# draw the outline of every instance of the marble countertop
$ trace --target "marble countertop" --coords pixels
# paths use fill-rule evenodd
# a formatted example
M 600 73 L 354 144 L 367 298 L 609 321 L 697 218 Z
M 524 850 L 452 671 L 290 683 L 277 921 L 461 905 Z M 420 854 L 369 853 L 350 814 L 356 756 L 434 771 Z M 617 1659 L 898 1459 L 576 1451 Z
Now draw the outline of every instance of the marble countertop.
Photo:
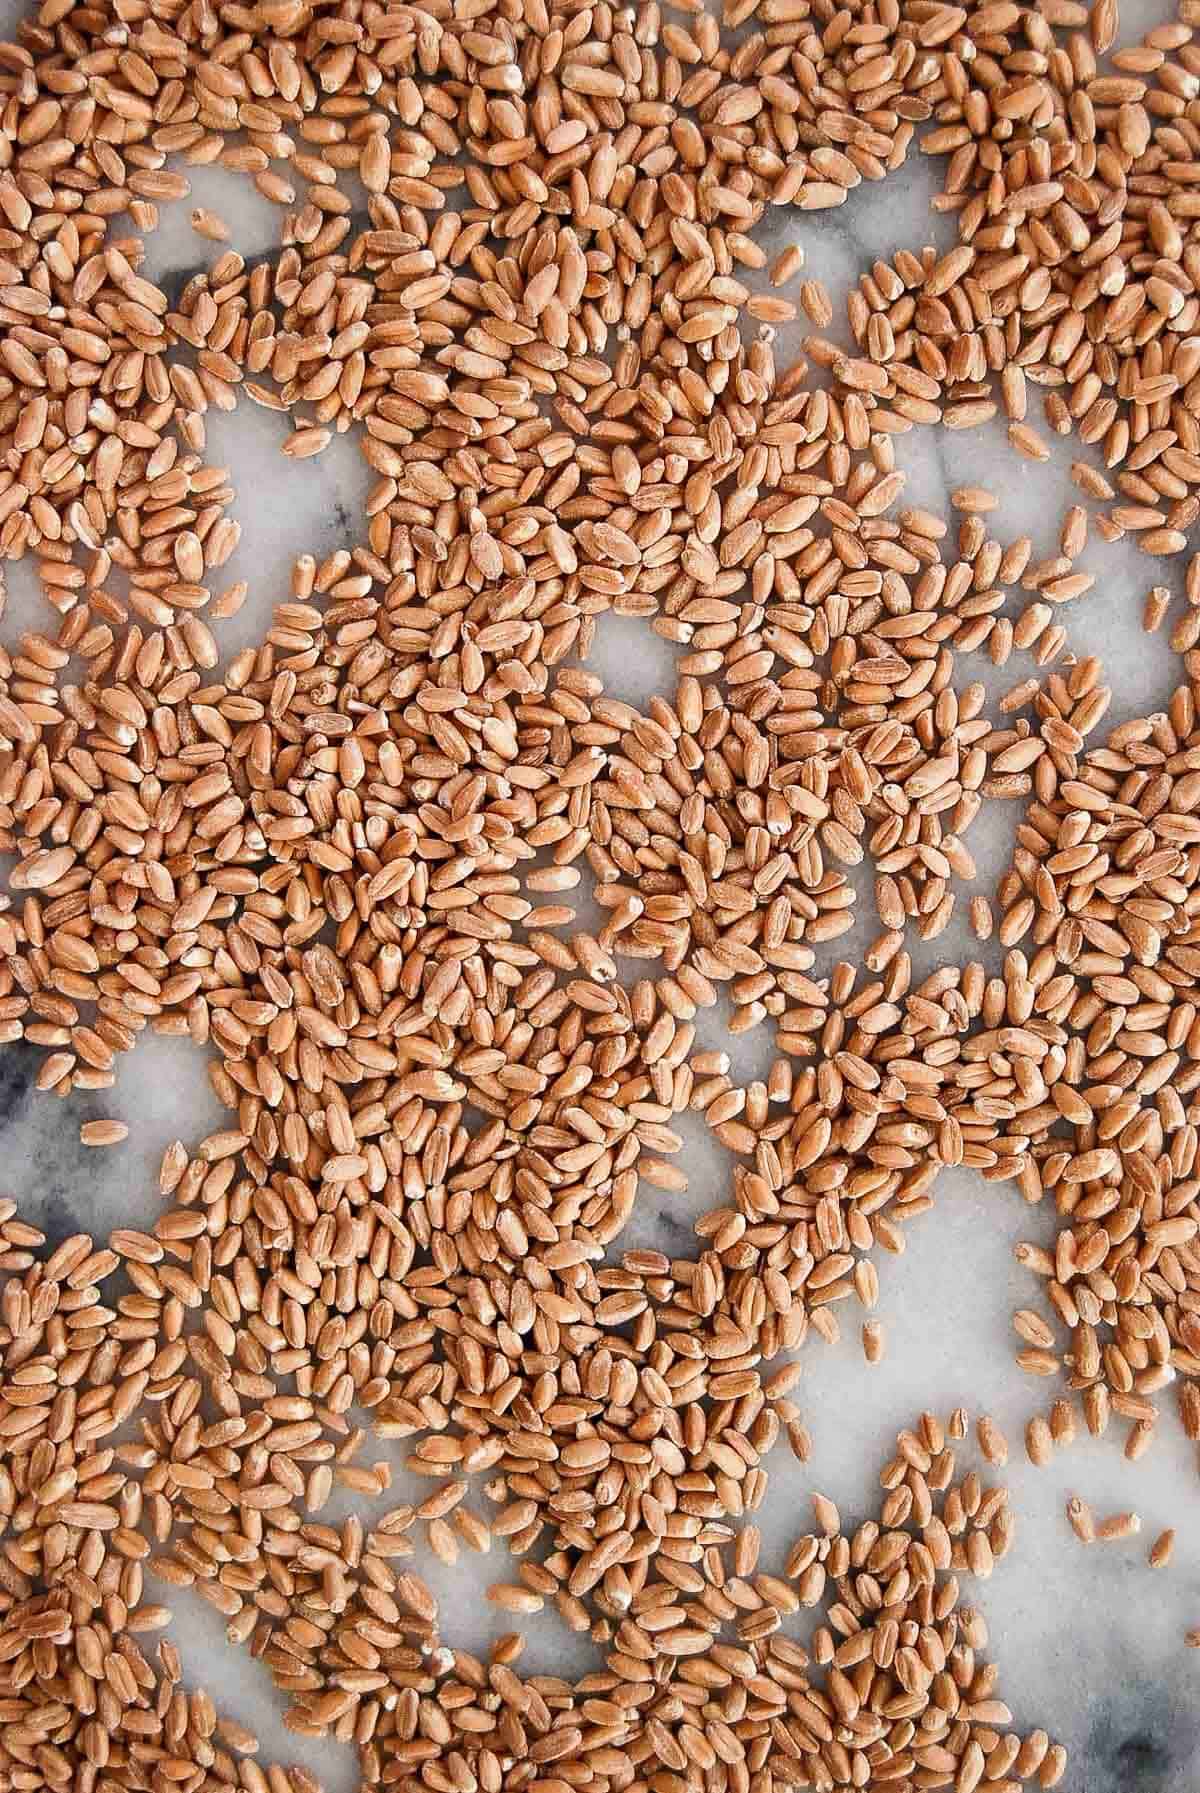
M 934 1211 L 911 1226 L 907 1253 L 881 1266 L 885 1360 L 867 1367 L 854 1323 L 834 1347 L 812 1336 L 796 1395 L 813 1438 L 812 1460 L 802 1468 L 781 1447 L 771 1460 L 768 1500 L 757 1516 L 768 1557 L 808 1526 L 810 1493 L 825 1492 L 850 1516 L 875 1508 L 878 1469 L 897 1430 L 923 1409 L 991 1412 L 1011 1440 L 1006 1472 L 1018 1518 L 1017 1546 L 991 1579 L 969 1595 L 987 1616 L 1000 1687 L 1019 1727 L 1042 1726 L 1069 1747 L 1068 1793 L 1185 1793 L 1200 1788 L 1200 1655 L 1184 1648 L 1184 1631 L 1200 1623 L 1200 1488 L 1197 1454 L 1168 1410 L 1144 1460 L 1126 1463 L 1116 1426 L 1101 1441 L 1084 1437 L 1039 1470 L 1025 1461 L 1023 1424 L 1059 1390 L 1024 1377 L 1013 1361 L 1012 1310 L 1037 1301 L 1033 1281 L 1013 1259 L 1017 1242 L 1048 1238 L 1049 1216 L 1026 1207 L 1015 1189 L 961 1171 L 942 1174 Z M 222 1121 L 201 1053 L 184 1041 L 146 1036 L 123 1067 L 114 1091 L 65 1103 L 34 1093 L 35 1053 L 20 1047 L 0 1051 L 0 1189 L 54 1241 L 80 1229 L 102 1238 L 113 1225 L 149 1227 L 157 1211 L 156 1163 L 170 1140 L 196 1141 Z M 221 633 L 230 652 L 254 640 L 286 584 L 294 555 L 351 546 L 371 476 L 348 435 L 314 461 L 290 462 L 279 453 L 286 421 L 244 400 L 235 414 L 210 413 L 208 459 L 230 469 L 242 535 L 226 574 L 249 580 L 250 600 Z M 909 502 L 948 514 L 951 489 L 984 483 L 1001 501 L 989 524 L 1002 541 L 1028 533 L 1038 555 L 1054 552 L 1063 510 L 1080 497 L 1068 474 L 1080 445 L 1050 436 L 1052 460 L 1036 468 L 1014 456 L 1000 423 L 972 432 L 916 431 L 896 444 Z M 1111 722 L 1163 708 L 1180 674 L 1163 633 L 1143 635 L 1141 607 L 1151 584 L 1181 587 L 1185 561 L 1152 562 L 1129 539 L 1108 547 L 1094 531 L 1081 565 L 1098 576 L 1095 588 L 1063 615 L 1073 652 L 1101 655 L 1114 693 Z M 861 186 L 838 212 L 774 212 L 761 236 L 770 257 L 794 240 L 805 250 L 805 275 L 825 280 L 841 328 L 847 287 L 880 254 L 952 240 L 952 222 L 929 211 L 936 173 L 917 156 L 883 186 Z M 333 1793 L 356 1786 L 354 1753 L 331 1743 L 312 1745 L 287 1733 L 267 1672 L 225 1644 L 221 1619 L 192 1596 L 171 1591 L 186 1675 L 261 1737 L 264 1759 L 305 1762 Z M 186 170 L 194 195 L 165 212 L 146 246 L 145 274 L 174 286 L 222 252 L 189 227 L 193 205 L 220 213 L 239 252 L 254 256 L 275 246 L 280 216 L 241 175 L 207 166 Z M 679 1253 L 689 1248 L 691 1220 L 723 1196 L 730 1161 L 702 1124 L 684 1125 L 688 1196 L 663 1196 L 645 1184 L 627 1241 Z M 494 1556 L 420 1565 L 441 1600 L 444 1636 L 477 1651 L 512 1623 L 482 1600 L 483 1585 L 504 1573 Z M 612 693 L 636 702 L 672 683 L 671 650 L 639 622 L 602 617 L 592 664 Z M 524 1669 L 572 1672 L 596 1663 L 591 1647 L 548 1615 L 530 1623 Z M 1087 1549 L 1069 1531 L 1064 1507 L 1077 1492 L 1099 1513 L 1135 1507 L 1143 1519 L 1140 1539 Z M 1020 806 L 989 805 L 970 836 L 985 891 L 1006 861 Z M 10 647 L 46 614 L 30 568 L 7 567 L 8 599 L 0 639 Z M 729 1049 L 739 1078 L 764 1074 L 770 1032 L 727 1039 L 710 1016 L 703 1043 Z M 103 1115 L 127 1121 L 131 1138 L 115 1151 L 90 1152 L 79 1144 L 80 1122 Z M 970 672 L 996 694 L 1030 673 L 1030 663 L 1018 655 L 1000 672 L 982 658 Z M 429 1492 L 402 1468 L 403 1446 L 382 1444 L 396 1468 L 386 1505 Z M 1145 1562 L 1150 1540 L 1168 1524 L 1179 1532 L 1172 1566 L 1156 1575 Z M 929 965 L 981 953 L 965 933 L 948 932 L 929 951 Z M 1127 42 L 1158 14 L 1143 4 L 1122 20 Z M 805 332 L 803 321 L 780 331 L 779 365 Z M 12 31 L 21 0 L 0 0 L 0 38 Z

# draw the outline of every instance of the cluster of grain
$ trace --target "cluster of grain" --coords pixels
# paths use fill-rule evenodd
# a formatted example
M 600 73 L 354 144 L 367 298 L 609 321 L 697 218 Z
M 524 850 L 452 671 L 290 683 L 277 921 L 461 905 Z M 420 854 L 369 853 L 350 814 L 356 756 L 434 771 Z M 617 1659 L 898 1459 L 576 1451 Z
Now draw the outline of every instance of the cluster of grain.
M 987 1067 L 979 1104 L 1022 1158 L 1017 1183 L 1029 1202 L 1053 1198 L 1058 1230 L 1051 1250 L 1024 1244 L 1018 1255 L 1040 1277 L 1055 1321 L 1069 1336 L 1063 1355 L 1055 1325 L 1029 1311 L 1015 1317 L 1024 1346 L 1018 1361 L 1035 1376 L 1067 1371 L 1091 1431 L 1102 1432 L 1113 1415 L 1128 1422 L 1127 1454 L 1138 1457 L 1149 1442 L 1161 1392 L 1178 1379 L 1181 1414 L 1190 1437 L 1200 1437 L 1200 1300 L 1200 1218 L 1195 1090 L 1200 1083 L 1200 1009 L 1197 1000 L 1200 823 L 1195 814 L 1200 745 L 1195 678 L 1177 690 L 1166 713 L 1113 730 L 1106 746 L 1068 755 L 1052 745 L 1064 695 L 1050 688 L 1040 699 L 1043 732 L 1033 772 L 1036 794 L 1019 828 L 1012 866 L 1001 883 L 1001 937 L 1011 948 L 996 988 L 989 1031 L 966 1043 L 963 1056 Z
M 1057 1786 L 1065 1769 L 1064 1751 L 1039 1730 L 1019 1737 L 997 1689 L 997 1668 L 981 1656 L 989 1641 L 984 1618 L 961 1600 L 960 1575 L 987 1576 L 1012 1537 L 1006 1489 L 984 1484 L 975 1470 L 956 1477 L 954 1439 L 964 1436 L 967 1417 L 959 1411 L 946 1427 L 930 1413 L 901 1435 L 880 1477 L 884 1492 L 876 1516 L 847 1529 L 831 1500 L 813 1496 L 815 1530 L 798 1538 L 777 1570 L 764 1570 L 754 1527 L 706 1526 L 692 1554 L 637 1590 L 602 1668 L 577 1682 L 517 1675 L 520 1636 L 501 1641 L 488 1665 L 454 1650 L 420 1647 L 433 1633 L 437 1609 L 417 1577 L 388 1575 L 400 1608 L 391 1630 L 407 1640 L 401 1698 L 365 1730 L 364 1787 L 393 1786 L 414 1793 L 472 1787 L 646 1788 L 668 1793 L 703 1787 L 949 1788 L 968 1793 L 984 1785 L 1004 1793 Z M 780 1628 L 787 1614 L 822 1608 L 810 1655 Z
M 231 1763 L 212 1709 L 149 1666 L 133 1639 L 166 1619 L 141 1601 L 142 1567 L 207 1599 L 290 1697 L 295 1728 L 357 1744 L 367 1783 L 453 1792 L 623 1788 L 1054 1785 L 1062 1753 L 1010 1734 L 952 1572 L 984 1572 L 1010 1535 L 1003 1492 L 960 1482 L 936 1421 L 902 1438 L 879 1521 L 846 1536 L 828 1509 L 779 1575 L 759 1574 L 753 1528 L 776 1439 L 809 1452 L 783 1353 L 878 1293 L 872 1249 L 896 1250 L 946 1164 L 1054 1192 L 1065 1221 L 1047 1273 L 1090 1424 L 1113 1408 L 1145 1427 L 1165 1381 L 1198 1372 L 1190 1088 L 1193 693 L 1085 755 L 1109 696 L 1092 661 L 1016 690 L 993 721 L 961 656 L 1061 658 L 1087 515 L 1070 514 L 1054 561 L 988 537 L 986 493 L 960 493 L 961 525 L 905 509 L 893 438 L 918 424 L 971 425 L 1004 403 L 1018 449 L 1037 454 L 1025 388 L 1046 387 L 1049 422 L 1102 446 L 1125 503 L 1105 523 L 1164 553 L 1184 545 L 1200 463 L 1193 399 L 1191 28 L 1185 20 L 1099 72 L 1114 29 L 1107 5 L 734 4 L 722 29 L 699 8 L 283 1 L 160 8 L 47 0 L 0 53 L 0 551 L 36 560 L 49 620 L 0 659 L 0 850 L 12 858 L 0 928 L 0 1038 L 37 1046 L 44 1091 L 102 1090 L 147 1028 L 206 1046 L 229 1128 L 165 1159 L 155 1223 L 36 1256 L 32 1229 L 3 1222 L 4 1761 L 15 1786 L 305 1788 L 304 1776 Z M 299 561 L 260 644 L 222 663 L 219 626 L 248 596 L 222 574 L 240 536 L 231 484 L 206 458 L 206 414 L 249 402 L 286 413 L 297 458 L 353 429 L 375 477 L 353 549 Z M 774 332 L 796 308 L 764 287 L 757 229 L 769 204 L 817 211 L 897 166 L 924 123 L 963 242 L 945 259 L 901 250 L 852 296 L 856 358 L 812 336 L 803 363 L 779 369 Z M 514 1559 L 491 1598 L 516 1615 L 550 1606 L 607 1654 L 577 1686 L 517 1678 L 515 1643 L 484 1666 L 446 1647 L 410 1556 L 421 1542 L 446 1562 L 499 1538 Z M 252 267 L 230 248 L 171 295 L 143 276 L 145 235 L 205 161 L 240 170 L 281 210 L 280 252 Z M 974 963 L 917 976 L 909 949 L 944 932 L 975 866 L 964 838 L 987 799 L 1032 801 L 1002 902 L 1003 978 Z M 678 1116 L 695 1109 L 739 1161 L 690 1258 L 620 1247 L 641 1188 L 680 1190 Z M 678 684 L 641 710 L 606 693 L 585 658 L 606 610 L 640 618 L 678 649 Z M 358 1421 L 403 1446 L 433 1492 L 370 1530 L 321 1517 L 334 1489 L 382 1495 L 392 1472 Z M 779 1053 L 768 1078 L 741 1090 L 695 1024 L 726 995 L 738 1029 L 769 1024 Z M 881 931 L 856 968 L 821 953 L 852 924 L 858 866 L 869 865 Z M 779 1626 L 836 1589 L 811 1665 Z M 1030 1316 L 1032 1368 L 1057 1363 Z M 84 1143 L 118 1144 L 121 1124 L 98 1121 Z
M 0 1303 L 0 1339 L 4 1368 L 0 1505 L 0 1715 L 0 1775 L 7 1787 L 37 1793 L 112 1793 L 145 1789 L 177 1793 L 319 1793 L 317 1782 L 304 1768 L 258 1767 L 256 1738 L 233 1718 L 219 1717 L 208 1695 L 184 1691 L 178 1651 L 162 1638 L 149 1661 L 142 1645 L 171 1620 L 168 1608 L 145 1599 L 146 1492 L 113 1443 L 143 1396 L 145 1377 L 126 1380 L 99 1285 L 115 1269 L 116 1254 L 76 1235 L 45 1256 L 43 1234 L 17 1219 L 8 1201 L 0 1203 L 0 1266 L 8 1276 Z

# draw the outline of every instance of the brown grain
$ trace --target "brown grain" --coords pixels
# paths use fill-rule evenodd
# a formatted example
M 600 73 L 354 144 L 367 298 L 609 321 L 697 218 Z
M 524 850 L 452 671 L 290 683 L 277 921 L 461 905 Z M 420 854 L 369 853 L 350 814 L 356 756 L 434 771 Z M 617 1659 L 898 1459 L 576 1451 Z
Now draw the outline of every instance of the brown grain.
M 134 1713 L 161 1779 L 229 1781 L 209 1712 L 160 1697 L 132 1639 L 164 1613 L 141 1600 L 140 1567 L 207 1600 L 288 1695 L 295 1729 L 356 1745 L 366 1787 L 498 1788 L 512 1763 L 539 1784 L 684 1789 L 793 1784 L 809 1757 L 820 1784 L 1056 1782 L 1064 1756 L 1039 1732 L 1018 1743 L 990 1686 L 932 1667 L 986 1641 L 950 1583 L 1003 1557 L 1012 1526 L 1003 1492 L 955 1480 L 947 1430 L 928 1414 L 898 1440 L 876 1526 L 848 1534 L 828 1501 L 783 1565 L 761 1567 L 754 1526 L 781 1433 L 802 1462 L 815 1446 L 778 1361 L 879 1300 L 876 1252 L 899 1253 L 951 1166 L 1053 1202 L 1055 1240 L 1018 1254 L 1046 1298 L 1016 1316 L 1022 1368 L 1069 1384 L 1093 1433 L 1120 1419 L 1129 1457 L 1149 1446 L 1159 1392 L 1178 1377 L 1184 1426 L 1200 1431 L 1193 1058 L 1197 605 L 1195 562 L 1172 638 L 1189 679 L 1166 710 L 1093 743 L 1111 698 L 1098 662 L 1069 657 L 1060 607 L 1088 603 L 1088 527 L 1164 556 L 1184 547 L 1200 500 L 1190 24 L 1107 67 L 1116 11 L 729 3 L 720 21 L 701 11 L 195 9 L 162 18 L 46 7 L 3 57 L 0 551 L 37 567 L 46 619 L 0 658 L 0 832 L 11 902 L 0 916 L 0 1038 L 36 1049 L 43 1093 L 105 1090 L 144 1032 L 185 1035 L 207 1052 L 226 1127 L 163 1158 L 156 1219 L 56 1249 L 5 1219 L 3 1498 L 23 1588 L 4 1597 L 5 1697 L 43 1707 L 73 1664 Z M 232 486 L 206 458 L 207 419 L 249 403 L 280 414 L 283 454 L 304 461 L 354 433 L 373 482 L 350 548 L 299 558 L 257 644 L 226 660 L 219 630 L 249 596 L 223 569 L 239 543 Z M 799 282 L 803 360 L 776 364 L 799 245 L 768 261 L 763 219 L 835 206 L 900 165 L 921 125 L 959 240 L 876 261 L 849 295 L 847 338 L 819 279 Z M 1077 487 L 1111 514 L 1070 507 L 1051 559 L 993 535 L 994 494 L 961 487 L 950 521 L 905 499 L 894 438 L 924 424 L 969 430 L 1002 414 L 1015 450 L 1039 462 L 1072 430 L 1114 476 L 1076 462 Z M 515 1673 L 511 1640 L 485 1665 L 441 1643 L 417 1547 L 448 1563 L 505 1544 L 489 1597 L 502 1611 L 555 1612 L 605 1654 L 586 1684 Z M 177 163 L 219 163 L 283 209 L 278 252 L 248 265 L 213 212 L 191 210 L 207 264 L 170 295 L 144 276 L 140 232 L 190 195 Z M 637 1205 L 688 1192 L 680 1116 L 702 1117 L 731 1166 L 680 1256 L 624 1246 Z M 671 644 L 678 677 L 644 705 L 605 690 L 587 656 L 614 616 Z M 95 1740 L 76 1714 L 0 1745 L 13 1784 L 68 1784 Z M 996 902 L 976 893 L 970 830 L 988 802 L 1024 805 Z M 376 1523 L 326 1523 L 334 1494 L 380 1498 L 394 1473 L 368 1428 L 434 1493 Z M 719 1007 L 733 1032 L 771 1032 L 771 1068 L 743 1084 L 701 1031 Z M 1029 653 L 1040 672 L 992 710 L 964 655 Z M 962 909 L 997 963 L 918 968 Z M 1034 1463 L 1071 1438 L 1075 1410 L 1062 1401 L 1025 1431 Z M 129 1631 L 80 1645 L 79 1586 Z M 828 1597 L 810 1661 L 782 1633 L 787 1616 Z M 116 1786 L 137 1778 L 140 1751 L 113 1724 Z M 863 883 L 880 925 L 852 944 Z M 1009 1447 L 987 1419 L 978 1442 L 994 1466 Z M 125 1137 L 104 1120 L 80 1128 L 86 1145 Z

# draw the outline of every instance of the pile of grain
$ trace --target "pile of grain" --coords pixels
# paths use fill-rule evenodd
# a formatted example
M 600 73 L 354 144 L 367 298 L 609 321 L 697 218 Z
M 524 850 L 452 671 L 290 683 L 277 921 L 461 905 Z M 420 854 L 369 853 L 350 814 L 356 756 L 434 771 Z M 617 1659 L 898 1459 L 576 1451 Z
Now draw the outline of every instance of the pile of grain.
M 1003 1493 L 961 1482 L 935 1420 L 902 1438 L 879 1520 L 847 1536 L 827 1505 L 779 1574 L 759 1573 L 754 1528 L 776 1439 L 810 1450 L 784 1354 L 878 1292 L 872 1249 L 897 1250 L 947 1164 L 1054 1193 L 1062 1220 L 1055 1254 L 1026 1253 L 1072 1336 L 1070 1371 L 1094 1430 L 1112 1409 L 1148 1429 L 1163 1384 L 1200 1373 L 1191 1079 L 1196 675 L 1169 710 L 1085 752 L 1110 696 L 1092 660 L 1018 686 L 993 720 L 962 656 L 1061 662 L 1089 516 L 1074 506 L 1052 560 L 988 536 L 986 493 L 957 493 L 961 524 L 907 508 L 894 438 L 920 425 L 973 426 L 1003 406 L 1017 450 L 1042 459 L 1027 388 L 1043 386 L 1049 427 L 1099 446 L 1116 484 L 1081 465 L 1080 485 L 1155 554 L 1182 549 L 1199 501 L 1193 8 L 1108 64 L 1114 6 L 760 1 L 713 19 L 697 8 L 284 1 L 157 8 L 47 0 L 0 55 L 0 551 L 37 561 L 49 620 L 0 659 L 0 851 L 13 856 L 0 923 L 0 1038 L 37 1046 L 44 1091 L 104 1090 L 147 1029 L 206 1045 L 229 1128 L 164 1161 L 157 1220 L 45 1254 L 13 1212 L 3 1220 L 4 1765 L 22 1788 L 159 1784 L 304 1790 L 304 1774 L 230 1765 L 212 1708 L 148 1666 L 133 1639 L 167 1616 L 141 1604 L 142 1567 L 207 1599 L 291 1697 L 294 1727 L 358 1744 L 369 1786 L 563 1788 L 1055 1784 L 1062 1752 L 1012 1737 L 951 1571 L 985 1571 L 1010 1536 Z M 287 455 L 307 458 L 353 429 L 375 478 L 352 548 L 298 562 L 260 645 L 222 661 L 220 625 L 249 595 L 221 574 L 240 538 L 233 487 L 206 459 L 206 413 L 254 402 L 288 416 Z M 854 355 L 818 334 L 781 370 L 776 333 L 798 316 L 756 235 L 770 205 L 818 211 L 897 167 L 923 124 L 961 240 L 948 255 L 901 249 L 850 295 Z M 496 1536 L 515 1559 L 491 1597 L 506 1612 L 556 1611 L 607 1653 L 605 1669 L 575 1685 L 516 1676 L 516 1642 L 483 1665 L 444 1645 L 411 1553 L 484 1550 Z M 145 238 L 203 162 L 240 170 L 281 210 L 280 251 L 254 265 L 227 248 L 175 293 L 144 276 Z M 945 933 L 976 870 L 965 836 L 987 800 L 1030 800 L 1000 904 L 1003 977 L 975 963 L 919 974 L 913 950 Z M 621 1248 L 641 1188 L 682 1190 L 677 1116 L 697 1110 L 739 1161 L 690 1258 Z M 585 660 L 606 611 L 640 619 L 678 650 L 678 684 L 641 710 L 604 690 Z M 382 1496 L 392 1475 L 357 1420 L 405 1447 L 434 1492 L 373 1528 L 321 1519 L 334 1488 Z M 770 1024 L 779 1053 L 767 1079 L 741 1089 L 696 1022 L 727 997 L 734 1031 Z M 825 950 L 852 926 L 864 866 L 882 929 L 853 966 Z M 835 1589 L 812 1665 L 778 1628 Z M 1026 1368 L 1058 1368 L 1049 1327 L 1023 1313 Z M 833 316 L 811 281 L 799 301 L 817 331 Z M 84 1143 L 118 1145 L 123 1127 L 96 1121 Z
M 693 1786 L 930 1787 L 1054 1787 L 1063 1774 L 1066 1755 L 1039 1730 L 1019 1738 L 997 1689 L 997 1669 L 980 1657 L 989 1639 L 982 1615 L 961 1603 L 959 1574 L 987 1576 L 1012 1537 L 1006 1490 L 985 1485 L 973 1469 L 957 1480 L 952 1440 L 966 1435 L 966 1415 L 959 1411 L 946 1428 L 930 1413 L 896 1439 L 896 1453 L 883 1469 L 879 1514 L 851 1530 L 824 1496 L 813 1496 L 815 1531 L 799 1536 L 776 1571 L 761 1569 L 757 1530 L 709 1524 L 693 1549 L 636 1586 L 603 1667 L 574 1684 L 544 1675 L 523 1680 L 512 1669 L 522 1650 L 519 1635 L 501 1640 L 488 1663 L 436 1644 L 436 1605 L 416 1574 L 390 1570 L 391 1538 L 367 1539 L 362 1560 L 374 1595 L 386 1588 L 396 1611 L 381 1624 L 377 1598 L 351 1603 L 330 1662 L 389 1660 L 401 1697 L 386 1711 L 361 1690 L 369 1678 L 339 1669 L 344 1686 L 322 1696 L 321 1712 L 361 1742 L 364 1785 L 412 1789 L 579 1784 L 600 1789 L 644 1786 L 676 1793 Z M 788 1614 L 823 1607 L 810 1655 L 781 1630 Z
M 1021 1246 L 1020 1259 L 1043 1279 L 1046 1297 L 1071 1343 L 1061 1359 L 1053 1327 L 1032 1313 L 1017 1318 L 1027 1348 L 1019 1360 L 1035 1375 L 1052 1375 L 1065 1363 L 1092 1432 L 1102 1432 L 1113 1414 L 1130 1422 L 1126 1454 L 1141 1455 L 1157 1417 L 1156 1395 L 1180 1376 L 1180 1406 L 1190 1437 L 1200 1436 L 1196 1378 L 1200 1373 L 1200 1218 L 1195 1090 L 1200 1084 L 1200 1011 L 1195 1000 L 1199 931 L 1200 822 L 1195 815 L 1200 741 L 1195 680 L 1177 691 L 1166 714 L 1117 728 L 1104 747 L 1065 757 L 1050 745 L 1067 693 L 1053 682 L 1041 701 L 1043 751 L 1036 765 L 1037 800 L 1026 810 L 1011 868 L 1002 883 L 1002 937 L 1011 945 L 991 1031 L 966 1044 L 963 1057 L 988 1066 L 984 1112 L 1002 1124 L 1023 1156 L 1017 1183 L 1030 1203 L 1052 1195 L 1058 1216 L 1054 1249 Z

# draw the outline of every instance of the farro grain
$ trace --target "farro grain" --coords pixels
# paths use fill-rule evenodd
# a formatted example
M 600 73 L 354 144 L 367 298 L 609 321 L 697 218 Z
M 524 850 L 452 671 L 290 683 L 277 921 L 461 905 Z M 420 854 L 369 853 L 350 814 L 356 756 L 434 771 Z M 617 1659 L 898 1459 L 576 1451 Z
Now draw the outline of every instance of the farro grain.
M 1096 1539 L 1103 1542 L 1122 1541 L 1140 1533 L 1140 1517 L 1135 1512 L 1123 1512 L 1111 1515 L 1099 1522 L 1096 1527 Z
M 83 1145 L 91 1147 L 106 1147 L 123 1142 L 128 1136 L 130 1128 L 124 1123 L 109 1119 L 82 1123 L 80 1129 L 80 1140 Z
M 1148 1554 L 1149 1566 L 1156 1569 L 1166 1566 L 1170 1561 L 1175 1541 L 1175 1531 L 1171 1528 L 1166 1528 L 1154 1541 Z

